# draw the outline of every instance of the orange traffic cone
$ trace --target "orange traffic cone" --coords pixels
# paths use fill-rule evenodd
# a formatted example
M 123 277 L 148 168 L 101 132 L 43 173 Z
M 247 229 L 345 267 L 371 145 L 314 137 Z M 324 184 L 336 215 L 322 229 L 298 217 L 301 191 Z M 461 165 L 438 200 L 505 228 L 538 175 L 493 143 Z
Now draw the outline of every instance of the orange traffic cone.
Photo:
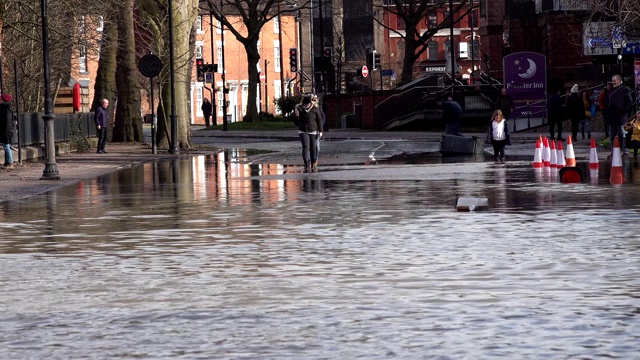
M 562 168 L 566 166 L 566 162 L 562 145 L 562 141 L 558 141 L 557 156 L 557 168 Z
M 536 168 L 541 168 L 543 167 L 543 163 L 541 158 L 542 154 L 541 144 L 540 139 L 536 140 L 536 146 L 534 156 L 534 160 L 533 167 Z
M 542 156 L 543 166 L 545 167 L 549 167 L 550 165 L 550 151 L 549 142 L 547 137 L 544 137 L 543 142 L 543 149 Z
M 556 149 L 555 140 L 552 140 L 550 144 L 550 165 L 551 169 L 556 169 L 557 167 L 557 153 Z
M 599 165 L 597 153 L 595 138 L 592 138 L 591 141 L 590 151 L 589 164 L 589 168 L 592 169 L 598 169 Z
M 574 152 L 573 147 L 572 140 L 571 136 L 567 136 L 567 145 L 566 166 L 569 167 L 575 167 L 576 165 L 576 161 Z
M 624 183 L 624 177 L 622 161 L 622 157 L 620 151 L 620 146 L 618 136 L 616 136 L 614 140 L 612 160 L 611 159 L 611 164 L 610 183 L 615 185 Z

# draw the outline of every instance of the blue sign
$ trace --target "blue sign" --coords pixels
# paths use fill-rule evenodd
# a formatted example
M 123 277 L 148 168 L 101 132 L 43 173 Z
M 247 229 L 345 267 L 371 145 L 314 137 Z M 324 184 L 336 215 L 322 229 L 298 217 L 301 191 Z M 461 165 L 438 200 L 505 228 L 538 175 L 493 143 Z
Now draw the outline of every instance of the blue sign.
M 393 70 L 391 69 L 383 69 L 382 72 L 382 76 L 393 76 L 394 74 Z
M 640 41 L 635 41 L 637 42 L 626 42 L 625 46 L 623 47 L 622 48 L 622 53 L 625 54 L 640 54 Z

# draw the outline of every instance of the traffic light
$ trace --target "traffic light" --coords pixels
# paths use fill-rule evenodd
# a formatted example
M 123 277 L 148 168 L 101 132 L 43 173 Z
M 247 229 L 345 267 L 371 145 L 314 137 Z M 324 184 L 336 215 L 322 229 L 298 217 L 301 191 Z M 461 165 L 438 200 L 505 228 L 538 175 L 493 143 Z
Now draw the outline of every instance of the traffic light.
M 205 68 L 204 59 L 202 58 L 196 58 L 196 72 L 197 76 L 196 77 L 196 81 L 200 82 L 204 82 L 205 72 Z
M 332 57 L 332 48 L 330 47 L 325 47 L 323 52 L 323 56 L 326 58 L 331 59 Z
M 366 65 L 369 70 L 373 70 L 373 54 L 368 48 L 367 50 L 366 61 Z
M 381 59 L 380 54 L 376 51 L 374 50 L 372 53 L 372 66 L 371 70 L 377 70 L 381 68 Z
M 298 61 L 298 55 L 297 48 L 290 48 L 289 53 L 290 72 L 295 73 L 298 71 L 298 65 L 297 67 Z

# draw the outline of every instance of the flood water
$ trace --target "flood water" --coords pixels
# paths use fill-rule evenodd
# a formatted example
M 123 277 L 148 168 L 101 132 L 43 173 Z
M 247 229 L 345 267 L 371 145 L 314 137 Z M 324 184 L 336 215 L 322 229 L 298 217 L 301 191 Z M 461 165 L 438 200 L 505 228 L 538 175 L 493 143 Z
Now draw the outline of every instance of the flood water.
M 637 358 L 640 353 L 640 237 L 637 232 L 640 209 L 637 168 L 627 164 L 627 184 L 610 186 L 606 169 L 600 169 L 599 178 L 578 184 L 559 184 L 550 173 L 537 172 L 526 162 L 497 166 L 486 162 L 322 167 L 318 173 L 302 174 L 299 167 L 234 162 L 224 153 L 157 163 L 149 163 L 21 201 L 0 204 L 0 359 L 135 358 L 318 359 L 436 358 L 440 359 Z M 463 196 L 487 197 L 488 211 L 456 212 L 456 198 Z

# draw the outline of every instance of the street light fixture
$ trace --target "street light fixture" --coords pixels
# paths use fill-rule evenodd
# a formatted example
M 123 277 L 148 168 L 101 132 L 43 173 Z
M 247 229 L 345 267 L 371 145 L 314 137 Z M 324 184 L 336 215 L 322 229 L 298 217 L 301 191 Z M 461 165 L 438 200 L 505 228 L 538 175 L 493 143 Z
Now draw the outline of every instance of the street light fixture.
M 47 4 L 46 0 L 41 0 L 42 28 L 43 56 L 43 62 L 45 94 L 45 112 L 43 119 L 45 126 L 45 145 L 46 151 L 45 168 L 41 179 L 48 180 L 59 180 L 60 178 L 55 159 L 55 154 L 54 117 L 52 113 L 52 105 L 50 87 L 49 49 L 47 11 Z

